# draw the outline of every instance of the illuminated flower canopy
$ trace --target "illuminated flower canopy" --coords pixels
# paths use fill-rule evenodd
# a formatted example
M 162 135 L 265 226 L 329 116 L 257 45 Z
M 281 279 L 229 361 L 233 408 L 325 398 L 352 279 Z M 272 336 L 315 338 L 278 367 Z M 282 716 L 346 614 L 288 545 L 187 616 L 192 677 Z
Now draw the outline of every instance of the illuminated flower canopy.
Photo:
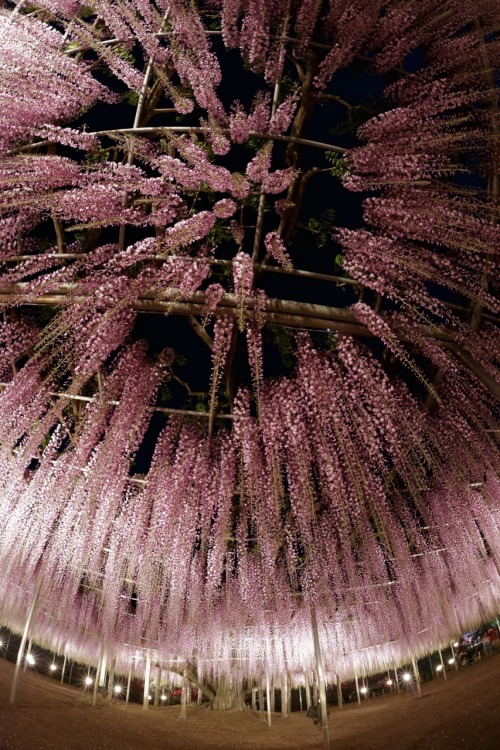
M 95 664 L 103 644 L 125 672 L 133 655 L 152 650 L 159 665 L 195 663 L 199 675 L 253 677 L 312 670 L 311 610 L 316 611 L 327 671 L 349 677 L 356 670 L 374 671 L 427 652 L 468 626 L 497 612 L 500 587 L 500 492 L 497 407 L 500 342 L 498 323 L 498 61 L 497 2 L 365 0 L 361 1 L 152 0 L 41 0 L 32 6 L 5 4 L 0 19 L 0 247 L 1 256 L 0 541 L 3 592 L 0 619 L 12 629 L 22 629 L 29 600 L 40 591 L 31 633 L 37 643 Z M 186 363 L 181 352 L 189 336 L 191 357 Z

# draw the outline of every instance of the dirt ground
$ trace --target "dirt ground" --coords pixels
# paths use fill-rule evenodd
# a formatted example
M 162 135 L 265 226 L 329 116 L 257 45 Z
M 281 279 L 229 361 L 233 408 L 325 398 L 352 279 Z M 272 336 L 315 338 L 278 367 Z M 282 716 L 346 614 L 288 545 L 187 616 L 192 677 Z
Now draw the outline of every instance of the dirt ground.
M 303 713 L 294 713 L 287 719 L 273 714 L 270 728 L 253 712 L 217 713 L 191 706 L 186 721 L 179 719 L 180 706 L 152 708 L 144 712 L 140 706 L 117 701 L 110 705 L 103 701 L 93 709 L 85 692 L 32 672 L 21 673 L 15 706 L 8 704 L 14 664 L 0 659 L 0 750 L 285 750 L 322 750 L 321 733 Z M 448 673 L 448 680 L 436 679 L 423 685 L 421 700 L 414 693 L 406 690 L 366 700 L 363 705 L 349 704 L 342 709 L 332 708 L 329 719 L 331 750 L 427 750 L 497 750 L 500 746 L 500 652 L 488 659 Z

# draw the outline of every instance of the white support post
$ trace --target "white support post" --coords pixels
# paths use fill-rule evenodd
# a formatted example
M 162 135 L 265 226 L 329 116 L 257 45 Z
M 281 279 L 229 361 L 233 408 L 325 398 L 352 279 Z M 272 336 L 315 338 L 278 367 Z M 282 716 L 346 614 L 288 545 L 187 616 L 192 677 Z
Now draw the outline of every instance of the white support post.
M 99 673 L 99 687 L 105 688 L 106 683 L 106 679 L 107 657 L 107 650 L 105 646 L 104 646 L 101 653 L 101 659 Z
M 359 684 L 357 674 L 358 673 L 354 672 L 355 682 L 356 691 L 357 695 L 357 698 L 359 706 L 361 706 L 361 697 L 359 688 Z
M 284 718 L 288 717 L 288 682 L 286 673 L 282 676 L 281 691 L 281 713 Z
M 252 694 L 252 710 L 256 712 L 257 710 L 257 688 L 253 686 L 251 696 Z
M 454 649 L 453 642 L 450 642 L 451 654 L 454 660 L 454 666 L 456 671 L 458 671 L 458 663 L 456 657 L 455 659 L 455 654 Z
M 26 655 L 31 654 L 32 644 L 32 639 L 30 638 L 28 642 L 28 645 L 26 651 Z M 27 660 L 25 657 L 24 662 L 23 672 L 24 671 L 26 671 L 27 667 Z
M 267 720 L 268 726 L 271 726 L 271 707 L 270 688 L 270 684 L 269 675 L 270 674 L 266 673 L 266 690 L 267 712 Z
M 394 669 L 395 680 L 396 688 L 398 693 L 400 692 L 400 688 L 398 676 L 397 669 Z
M 18 679 L 29 631 L 39 596 L 41 587 L 41 578 L 40 578 L 36 588 L 34 594 L 28 613 L 18 653 L 16 663 L 10 697 L 10 703 L 14 705 L 16 695 Z
M 338 674 L 336 675 L 337 687 L 337 696 L 338 706 L 341 711 L 343 708 L 343 704 L 342 689 L 340 675 Z
M 114 681 L 115 670 L 116 664 L 116 658 L 114 655 L 111 661 L 111 667 L 109 673 L 108 679 L 107 698 L 108 701 L 111 701 L 113 697 Z
M 329 739 L 327 708 L 325 682 L 323 669 L 322 658 L 319 639 L 318 627 L 314 608 L 311 612 L 311 621 L 313 636 L 318 681 L 319 695 L 319 702 L 320 710 L 323 745 L 323 750 L 329 750 L 330 746 Z
M 130 695 L 130 691 L 132 672 L 132 660 L 129 667 L 129 669 L 126 693 L 126 705 L 128 704 Z
M 265 721 L 264 706 L 264 693 L 263 689 L 262 680 L 260 680 L 259 683 L 258 691 L 259 707 L 259 720 L 263 722 Z
M 190 690 L 189 680 L 187 676 L 187 668 L 184 669 L 182 688 L 181 697 L 181 709 L 180 718 L 185 720 L 187 717 L 187 697 L 188 689 Z
M 61 677 L 61 683 L 62 685 L 64 681 L 65 669 L 66 669 L 67 657 L 67 656 L 65 652 L 64 657 L 62 670 Z
M 310 686 L 309 677 L 307 673 L 305 675 L 305 685 L 306 703 L 306 707 L 307 711 L 310 708 L 311 704 L 311 699 Z
M 157 671 L 155 688 L 154 703 L 154 707 L 158 707 L 159 705 L 161 681 L 162 670 L 160 666 L 158 666 Z
M 438 651 L 442 668 L 443 675 L 445 680 L 447 680 L 446 667 L 443 658 L 441 648 L 439 648 Z
M 422 696 L 420 681 L 420 677 L 417 663 L 414 656 L 412 654 L 411 661 L 412 659 L 412 664 L 415 680 L 417 691 L 418 697 L 421 698 Z
M 99 660 L 97 665 L 95 678 L 94 683 L 92 706 L 96 706 L 98 690 L 99 686 L 99 676 L 102 664 L 103 658 L 103 653 L 102 649 L 99 656 Z
M 144 682 L 143 705 L 143 710 L 147 710 L 149 707 L 149 689 L 150 685 L 151 663 L 151 656 L 149 650 L 147 651 L 146 660 L 145 673 Z

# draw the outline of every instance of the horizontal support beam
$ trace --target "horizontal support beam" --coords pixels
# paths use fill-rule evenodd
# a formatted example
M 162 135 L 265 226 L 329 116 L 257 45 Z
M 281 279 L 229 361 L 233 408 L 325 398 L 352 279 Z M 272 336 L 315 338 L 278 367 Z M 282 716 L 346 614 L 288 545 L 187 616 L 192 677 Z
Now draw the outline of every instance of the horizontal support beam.
M 174 133 L 201 134 L 205 132 L 204 128 L 193 126 L 148 126 L 144 127 L 115 129 L 96 131 L 89 131 L 88 135 L 104 136 L 124 134 L 137 135 L 157 135 L 166 134 L 170 132 Z M 249 133 L 249 138 L 253 137 L 302 145 L 320 149 L 333 151 L 341 154 L 348 153 L 350 149 L 318 141 L 297 137 L 274 134 L 267 132 L 253 131 Z M 229 129 L 222 129 L 222 133 L 229 134 Z
M 276 299 L 268 299 L 262 316 L 265 322 L 300 329 L 308 329 L 334 331 L 348 335 L 375 338 L 374 334 L 363 324 L 358 321 L 352 310 L 315 304 Z M 178 300 L 178 289 L 167 289 L 159 297 L 157 292 L 153 290 L 139 297 L 128 306 L 139 312 L 190 316 L 203 315 L 205 311 L 205 294 L 199 291 L 183 301 Z M 457 344 L 450 335 L 429 326 L 421 326 L 418 330 L 420 334 L 436 341 L 442 347 L 452 350 L 460 359 L 492 393 L 500 401 L 500 386 L 469 353 Z M 58 307 L 85 301 L 89 296 L 80 294 L 74 285 L 65 285 L 51 293 L 41 295 L 25 301 L 23 305 Z M 226 294 L 218 304 L 217 311 L 235 319 L 240 319 L 240 310 L 236 295 Z M 22 282 L 0 293 L 0 306 L 10 306 L 19 301 L 19 295 L 27 285 Z M 249 298 L 244 306 L 243 313 L 244 318 L 253 319 L 254 300 Z M 406 337 L 398 333 L 397 328 L 394 332 L 402 342 L 408 341 Z
M 176 408 L 162 407 L 155 407 L 151 406 L 146 409 L 152 412 L 173 415 L 191 416 L 195 417 L 208 418 L 210 414 L 206 412 Z M 81 402 L 92 403 L 96 401 L 97 396 L 91 397 L 61 392 L 51 392 L 50 395 L 55 398 Z M 216 413 L 213 418 L 220 419 L 233 420 L 233 414 Z M 113 406 L 118 406 L 120 401 L 112 400 L 108 400 L 106 403 Z M 0 389 L 5 389 L 10 384 L 5 382 L 0 382 Z M 141 480 L 133 480 L 136 481 L 143 481 Z
M 192 126 L 147 126 L 145 127 L 135 127 L 94 131 L 88 131 L 86 134 L 100 137 L 118 135 L 128 135 L 151 136 L 171 133 L 190 134 L 203 134 L 206 130 L 200 127 Z M 342 154 L 348 153 L 350 149 L 318 141 L 302 138 L 262 132 L 253 131 L 248 134 L 251 137 L 296 144 L 329 151 L 333 151 Z M 27 152 L 47 146 L 53 142 L 49 139 L 41 141 L 16 148 L 8 152 L 8 155 L 13 155 L 17 153 Z M 222 129 L 222 133 L 229 134 L 229 129 Z

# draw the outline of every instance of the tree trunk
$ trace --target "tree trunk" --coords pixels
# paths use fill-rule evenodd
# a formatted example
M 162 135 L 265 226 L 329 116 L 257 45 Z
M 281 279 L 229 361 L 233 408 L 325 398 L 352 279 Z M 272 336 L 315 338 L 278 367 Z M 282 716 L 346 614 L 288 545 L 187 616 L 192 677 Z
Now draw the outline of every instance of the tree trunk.
M 226 711 L 243 710 L 245 707 L 242 692 L 235 687 L 230 685 L 225 678 L 222 678 L 218 684 L 215 697 L 213 700 L 212 705 L 213 710 Z

